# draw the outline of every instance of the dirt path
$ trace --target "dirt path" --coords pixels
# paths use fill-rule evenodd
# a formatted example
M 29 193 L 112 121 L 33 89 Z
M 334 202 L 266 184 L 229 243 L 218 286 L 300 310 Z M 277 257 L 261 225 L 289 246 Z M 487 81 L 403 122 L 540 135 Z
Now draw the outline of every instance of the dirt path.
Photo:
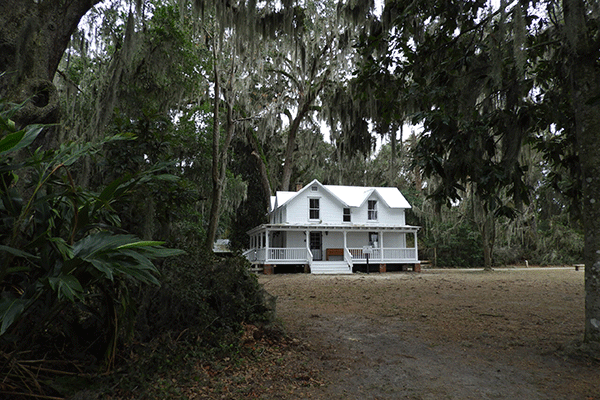
M 323 384 L 301 386 L 273 398 L 371 399 L 600 399 L 600 363 L 576 352 L 571 347 L 583 335 L 583 272 L 570 269 L 512 269 L 486 273 L 478 271 L 425 271 L 421 273 L 356 274 L 349 276 L 317 276 L 304 274 L 261 276 L 260 280 L 267 290 L 278 297 L 277 312 L 289 332 L 302 342 L 307 361 L 301 366 L 303 371 L 316 371 Z

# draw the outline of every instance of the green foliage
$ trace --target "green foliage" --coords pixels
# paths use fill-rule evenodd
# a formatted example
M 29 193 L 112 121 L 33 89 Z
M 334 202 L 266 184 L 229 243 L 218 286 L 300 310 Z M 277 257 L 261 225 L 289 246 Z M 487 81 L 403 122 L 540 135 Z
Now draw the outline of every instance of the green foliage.
M 258 225 L 266 222 L 266 213 L 269 200 L 265 196 L 261 187 L 259 168 L 257 164 L 257 159 L 251 153 L 251 146 L 240 141 L 233 142 L 234 153 L 234 158 L 230 166 L 232 172 L 241 176 L 244 181 L 248 182 L 248 190 L 246 199 L 232 213 L 229 234 L 228 236 L 231 242 L 231 247 L 236 250 L 247 249 L 249 246 L 249 237 L 246 232 Z
M 239 337 L 243 324 L 268 325 L 274 320 L 275 298 L 267 293 L 258 283 L 256 276 L 249 272 L 249 264 L 244 258 L 238 257 L 216 260 L 210 258 L 196 247 L 189 250 L 189 257 L 168 259 L 161 267 L 163 286 L 137 292 L 136 296 L 141 299 L 136 326 L 136 342 L 147 343 L 143 346 L 132 346 L 131 351 L 136 353 L 136 363 L 127 367 L 127 372 L 120 382 L 120 389 L 132 390 L 137 393 L 154 384 L 156 380 L 175 372 L 180 376 L 183 369 L 197 367 L 197 358 L 207 361 L 222 357 L 235 357 L 240 349 Z
M 120 176 L 142 174 L 152 178 L 143 181 L 143 188 L 129 196 L 129 201 L 116 207 L 121 219 L 121 225 L 127 230 L 145 239 L 156 238 L 174 243 L 196 241 L 202 234 L 202 215 L 197 204 L 206 197 L 210 190 L 210 181 L 204 178 L 204 173 L 209 167 L 205 139 L 195 132 L 195 126 L 186 119 L 175 126 L 167 116 L 155 111 L 146 110 L 138 119 L 128 118 L 119 112 L 114 120 L 112 128 L 113 132 L 128 132 L 137 139 L 123 146 L 118 143 L 108 143 L 104 148 L 106 157 L 97 165 L 101 172 L 97 179 L 100 183 L 112 181 Z
M 139 240 L 133 235 L 118 233 L 120 219 L 113 209 L 118 199 L 135 188 L 145 178 L 142 174 L 117 180 L 98 193 L 75 186 L 69 168 L 79 159 L 94 152 L 93 145 L 64 144 L 56 150 L 28 152 L 33 140 L 44 127 L 30 126 L 18 131 L 8 117 L 15 108 L 2 103 L 0 138 L 3 148 L 0 158 L 0 239 L 2 251 L 0 258 L 0 343 L 4 351 L 22 350 L 25 345 L 30 347 L 42 340 L 92 340 L 86 346 L 98 346 L 97 358 L 105 357 L 110 364 L 114 359 L 116 344 L 122 328 L 133 315 L 134 310 L 124 283 L 131 282 L 158 284 L 158 271 L 151 260 L 181 254 L 181 250 L 164 249 L 161 242 Z M 95 326 L 97 334 L 87 338 L 79 337 L 75 330 L 82 329 L 82 325 Z
M 420 249 L 421 256 L 433 261 L 437 267 L 479 268 L 483 267 L 483 253 L 481 235 L 479 232 L 467 223 L 463 223 L 455 224 L 447 222 L 438 224 L 435 229 L 428 232 L 420 238 L 423 243 Z
M 273 319 L 274 301 L 259 285 L 245 259 L 212 260 L 197 250 L 203 235 L 196 206 L 203 167 L 202 142 L 193 135 L 174 135 L 175 129 L 168 120 L 149 112 L 142 120 L 117 121 L 116 127 L 126 128 L 128 135 L 111 138 L 96 146 L 65 144 L 56 150 L 28 152 L 25 141 L 31 142 L 44 127 L 27 127 L 18 133 L 5 112 L 2 116 L 0 172 L 0 259 L 2 270 L 0 309 L 0 353 L 26 351 L 57 359 L 81 360 L 87 368 L 112 367 L 117 360 L 117 352 L 134 339 L 139 343 L 161 343 L 161 348 L 179 351 L 177 358 L 158 350 L 147 354 L 134 346 L 128 349 L 143 357 L 143 370 L 130 379 L 138 384 L 183 362 L 180 344 L 194 354 L 234 351 L 242 323 L 268 323 Z M 148 212 L 147 203 L 153 203 L 151 218 L 159 222 L 150 235 L 162 230 L 163 237 L 190 251 L 191 256 L 174 258 L 154 264 L 152 260 L 180 254 L 184 251 L 162 248 L 162 242 L 138 239 L 127 230 L 144 231 L 135 225 Z M 91 156 L 102 168 L 103 176 L 91 179 L 100 188 L 94 192 L 74 184 L 81 158 Z M 57 382 L 46 393 L 70 393 L 71 388 L 59 387 Z M 108 159 L 100 157 L 100 149 L 107 151 Z M 189 132 L 183 122 L 180 132 Z
M 539 246 L 534 254 L 534 263 L 542 265 L 555 264 L 571 264 L 582 263 L 583 258 L 584 240 L 583 234 L 580 229 L 575 229 L 573 227 L 563 223 L 560 218 L 551 218 L 553 219 L 541 221 L 540 226 L 538 228 L 540 236 Z
M 525 169 L 518 157 L 521 145 L 532 129 L 532 116 L 534 106 L 528 96 L 533 82 L 522 73 L 526 66 L 522 53 L 528 39 L 522 34 L 535 19 L 519 6 L 493 13 L 482 1 L 460 1 L 405 2 L 395 1 L 386 3 L 381 22 L 372 31 L 375 35 L 365 36 L 360 46 L 363 58 L 357 81 L 365 96 L 370 95 L 380 102 L 386 120 L 423 126 L 423 132 L 413 150 L 414 163 L 428 177 L 439 177 L 430 195 L 437 202 L 448 205 L 459 200 L 467 187 L 473 188 L 487 211 L 513 217 L 516 209 L 528 200 L 528 187 L 523 181 Z
M 199 250 L 189 249 L 191 257 L 172 259 L 162 265 L 163 287 L 145 295 L 146 301 L 141 309 L 145 316 L 138 321 L 140 335 L 152 335 L 158 332 L 189 330 L 188 334 L 192 337 L 200 332 L 204 344 L 217 344 L 221 339 L 238 332 L 241 323 L 267 323 L 273 319 L 274 305 L 269 303 L 269 296 L 259 285 L 256 276 L 249 272 L 249 263 L 244 257 L 234 257 L 218 260 L 211 259 Z M 161 296 L 166 301 L 160 301 Z

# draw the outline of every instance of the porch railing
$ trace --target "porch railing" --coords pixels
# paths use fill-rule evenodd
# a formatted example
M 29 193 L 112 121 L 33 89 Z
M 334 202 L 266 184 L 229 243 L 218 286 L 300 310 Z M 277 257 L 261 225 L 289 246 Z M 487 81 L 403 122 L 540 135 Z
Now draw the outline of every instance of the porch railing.
M 357 260 L 365 260 L 366 258 L 366 254 L 364 253 L 362 248 L 350 248 L 349 251 L 354 259 Z M 371 260 L 377 260 L 381 259 L 381 249 L 379 248 L 374 248 L 373 247 L 372 252 L 369 256 L 370 261 Z
M 388 262 L 399 261 L 416 261 L 417 259 L 416 248 L 384 248 L 382 253 L 382 248 L 373 248 L 372 252 L 369 256 L 369 261 L 384 261 Z M 348 249 L 354 260 L 366 260 L 366 256 L 363 252 L 363 248 L 350 248 Z
M 383 259 L 401 260 L 408 259 L 413 260 L 417 259 L 416 249 L 412 248 L 387 248 L 389 249 L 383 248 Z
M 350 271 L 352 271 L 353 265 L 353 258 L 351 254 L 347 248 L 344 248 L 344 260 L 347 264 L 349 267 Z
M 243 255 L 244 256 L 251 262 L 255 262 L 264 261 L 265 259 L 264 254 L 265 256 L 265 249 L 263 248 L 259 248 L 257 249 L 250 249 L 244 252 Z
M 269 255 L 268 260 L 275 260 L 296 261 L 303 261 L 303 262 L 307 260 L 307 248 L 269 248 Z
M 267 253 L 266 248 L 251 249 L 243 253 L 250 262 L 268 262 L 275 263 L 279 262 L 298 263 L 305 263 L 312 264 L 314 254 L 307 246 L 302 248 L 269 248 Z M 372 252 L 369 256 L 369 260 L 375 262 L 411 262 L 417 260 L 416 248 L 373 248 Z M 350 267 L 357 262 L 363 262 L 367 259 L 362 248 L 344 248 L 344 260 Z

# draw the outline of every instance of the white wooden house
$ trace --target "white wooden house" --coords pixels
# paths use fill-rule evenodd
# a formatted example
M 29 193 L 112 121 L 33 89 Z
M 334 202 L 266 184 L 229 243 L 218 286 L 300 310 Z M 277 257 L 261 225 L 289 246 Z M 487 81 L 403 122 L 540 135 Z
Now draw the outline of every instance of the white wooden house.
M 282 191 L 271 197 L 269 223 L 258 226 L 249 231 L 251 248 L 243 254 L 252 262 L 264 266 L 265 273 L 273 273 L 277 266 L 300 265 L 312 273 L 351 273 L 358 270 L 365 271 L 368 264 L 370 271 L 384 271 L 394 268 L 412 267 L 416 271 L 420 271 L 417 244 L 418 227 L 405 225 L 405 210 L 411 207 L 397 188 L 323 185 L 315 180 L 295 192 Z

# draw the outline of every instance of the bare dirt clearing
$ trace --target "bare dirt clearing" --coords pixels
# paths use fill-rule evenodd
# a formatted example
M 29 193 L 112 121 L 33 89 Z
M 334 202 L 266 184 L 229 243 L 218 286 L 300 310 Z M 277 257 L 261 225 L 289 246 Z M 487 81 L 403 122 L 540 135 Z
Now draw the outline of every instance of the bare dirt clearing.
M 260 276 L 259 280 L 269 292 L 278 297 L 277 312 L 288 333 L 303 344 L 295 347 L 302 357 L 290 375 L 295 375 L 298 385 L 285 385 L 279 393 L 266 390 L 261 398 L 393 399 L 600 399 L 600 362 L 574 350 L 573 345 L 583 336 L 584 272 L 563 268 L 559 269 L 501 269 L 491 272 L 457 270 L 425 271 L 419 274 L 411 273 L 358 274 L 347 276 L 318 276 L 305 274 Z

